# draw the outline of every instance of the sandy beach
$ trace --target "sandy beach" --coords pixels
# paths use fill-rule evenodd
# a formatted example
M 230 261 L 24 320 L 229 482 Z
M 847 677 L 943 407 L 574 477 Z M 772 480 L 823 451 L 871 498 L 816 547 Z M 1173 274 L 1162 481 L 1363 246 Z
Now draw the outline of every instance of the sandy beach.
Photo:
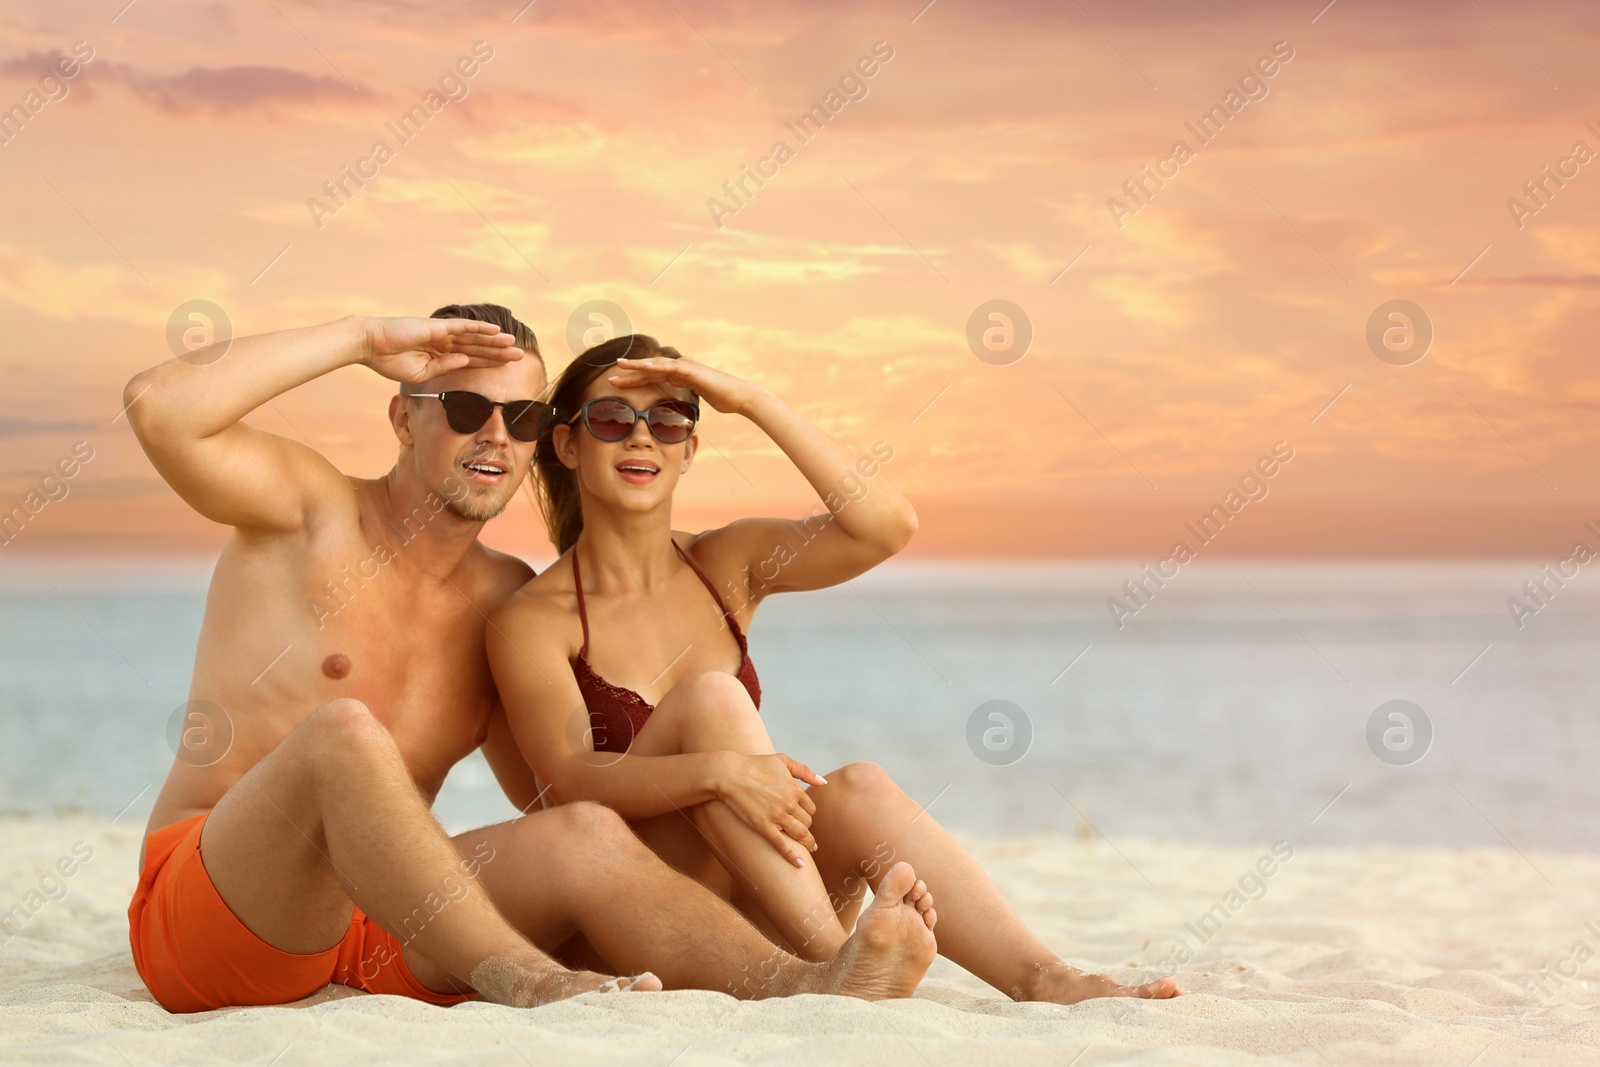
M 125 910 L 133 880 L 139 828 L 94 818 L 13 819 L 0 820 L 0 899 L 20 928 L 0 934 L 0 1058 L 9 1063 L 138 1065 L 179 1062 L 278 1063 L 673 1063 L 1048 1064 L 1150 1063 L 1511 1064 L 1600 1063 L 1600 969 L 1583 965 L 1600 943 L 1600 860 L 1584 855 L 1499 850 L 1327 849 L 1224 848 L 1144 841 L 1043 837 L 971 846 L 1027 920 L 1071 962 L 1132 979 L 1170 959 L 1191 995 L 1176 1002 L 1097 1001 L 1070 1007 L 1014 1004 L 946 961 L 938 960 L 914 1000 L 875 1004 L 817 996 L 751 1003 L 707 991 L 586 998 L 527 1012 L 469 1003 L 449 1010 L 332 986 L 298 1004 L 174 1016 L 156 1005 L 139 980 L 129 955 Z

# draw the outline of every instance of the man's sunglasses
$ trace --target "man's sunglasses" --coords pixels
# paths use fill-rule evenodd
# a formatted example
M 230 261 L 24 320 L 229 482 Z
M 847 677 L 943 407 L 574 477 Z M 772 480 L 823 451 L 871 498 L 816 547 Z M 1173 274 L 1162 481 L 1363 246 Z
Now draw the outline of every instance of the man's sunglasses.
M 590 434 L 604 442 L 620 442 L 631 436 L 636 422 L 643 418 L 652 436 L 661 443 L 670 444 L 682 443 L 692 435 L 699 416 L 698 405 L 682 400 L 662 400 L 642 412 L 621 399 L 605 397 L 593 399 L 583 404 L 567 423 L 572 423 L 581 417 Z
M 555 422 L 555 409 L 550 404 L 535 400 L 520 400 L 496 402 L 470 391 L 447 391 L 438 393 L 407 393 L 412 398 L 438 398 L 442 404 L 448 424 L 453 431 L 460 434 L 474 434 L 488 422 L 496 408 L 500 408 L 508 433 L 515 439 L 526 442 L 536 441 L 546 433 Z

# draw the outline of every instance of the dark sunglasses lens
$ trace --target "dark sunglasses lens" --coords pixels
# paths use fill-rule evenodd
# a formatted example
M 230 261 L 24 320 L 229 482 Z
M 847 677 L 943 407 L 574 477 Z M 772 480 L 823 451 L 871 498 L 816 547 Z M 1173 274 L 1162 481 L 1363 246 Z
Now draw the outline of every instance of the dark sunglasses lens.
M 550 428 L 552 412 L 549 406 L 536 401 L 517 401 L 507 403 L 503 411 L 508 430 L 512 437 L 525 442 L 537 440 Z
M 598 439 L 609 442 L 623 441 L 631 434 L 635 418 L 634 410 L 627 405 L 616 401 L 603 400 L 589 405 L 586 414 L 586 421 L 591 433 Z
M 443 404 L 448 424 L 454 432 L 464 434 L 476 432 L 487 422 L 493 409 L 491 402 L 482 396 L 468 392 L 446 392 L 443 397 Z
M 659 441 L 666 443 L 682 443 L 692 434 L 695 423 L 693 409 L 688 405 L 677 402 L 663 402 L 652 406 L 647 414 L 650 428 Z

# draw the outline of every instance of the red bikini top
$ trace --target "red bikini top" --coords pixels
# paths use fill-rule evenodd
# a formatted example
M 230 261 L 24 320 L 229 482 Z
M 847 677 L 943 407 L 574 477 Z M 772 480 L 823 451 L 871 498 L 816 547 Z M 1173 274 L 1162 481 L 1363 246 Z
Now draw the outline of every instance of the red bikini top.
M 595 752 L 625 752 L 655 708 L 634 691 L 608 682 L 593 671 L 587 660 L 589 636 L 577 551 L 575 547 L 572 553 L 574 581 L 583 633 L 583 644 L 573 668 L 590 718 Z M 674 547 L 711 593 L 732 630 L 741 651 L 742 660 L 737 674 L 758 710 L 761 702 L 760 683 L 748 651 L 746 637 L 709 580 L 674 540 Z

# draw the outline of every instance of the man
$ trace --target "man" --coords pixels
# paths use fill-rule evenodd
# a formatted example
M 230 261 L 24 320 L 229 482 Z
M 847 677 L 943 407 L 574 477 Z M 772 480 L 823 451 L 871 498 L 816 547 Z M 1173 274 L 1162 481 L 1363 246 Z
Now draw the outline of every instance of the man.
M 909 996 L 934 955 L 932 897 L 905 864 L 834 961 L 810 965 L 777 950 L 726 903 L 659 862 L 614 813 L 590 804 L 565 805 L 449 839 L 428 810 L 450 767 L 489 738 L 489 723 L 503 718 L 484 654 L 485 616 L 533 575 L 526 565 L 477 542 L 482 523 L 500 512 L 525 477 L 548 409 L 533 402 L 547 383 L 533 334 L 503 307 L 447 306 L 428 318 L 357 318 L 240 339 L 228 349 L 170 361 L 136 375 L 125 388 L 128 416 L 151 462 L 179 495 L 205 517 L 234 527 L 211 582 L 178 755 L 153 808 L 128 919 L 136 967 L 157 1000 L 174 1012 L 298 1000 L 331 981 L 448 1005 L 472 996 L 523 1007 L 589 991 L 697 986 L 761 995 L 820 990 L 870 997 Z M 247 426 L 240 419 L 282 393 L 342 366 L 360 363 L 403 385 L 388 407 L 400 454 L 390 473 L 372 481 L 343 475 L 312 447 Z M 631 981 L 563 967 L 542 950 L 579 937 Z

